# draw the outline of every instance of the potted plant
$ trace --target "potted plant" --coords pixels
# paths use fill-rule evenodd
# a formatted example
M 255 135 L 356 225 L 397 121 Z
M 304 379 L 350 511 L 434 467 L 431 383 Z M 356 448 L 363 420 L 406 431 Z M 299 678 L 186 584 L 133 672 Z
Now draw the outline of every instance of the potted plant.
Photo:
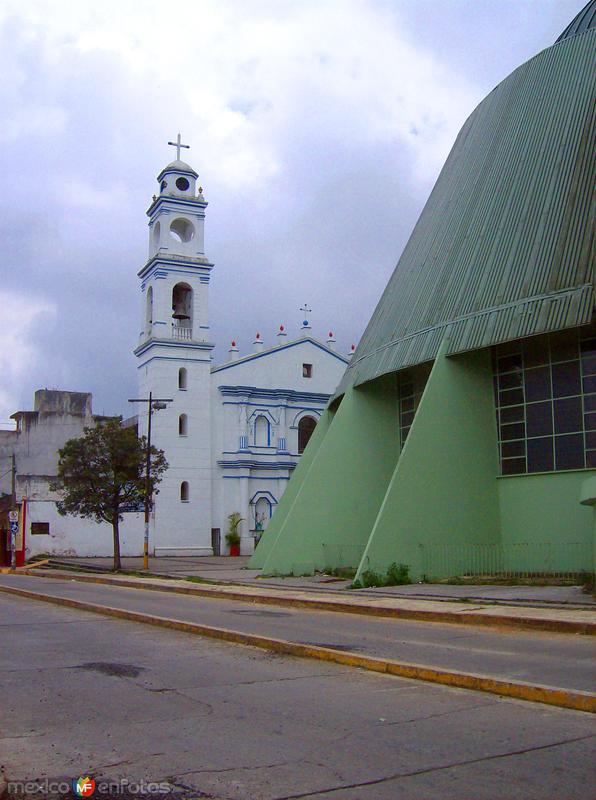
M 233 512 L 228 515 L 229 525 L 229 530 L 225 537 L 226 542 L 230 550 L 230 556 L 240 556 L 240 540 L 239 527 L 243 520 L 239 512 Z

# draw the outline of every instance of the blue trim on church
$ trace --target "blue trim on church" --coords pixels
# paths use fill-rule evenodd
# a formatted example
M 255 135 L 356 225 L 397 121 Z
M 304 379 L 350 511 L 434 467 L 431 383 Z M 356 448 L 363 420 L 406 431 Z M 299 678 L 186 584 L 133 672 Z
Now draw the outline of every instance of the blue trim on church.
M 287 400 L 295 402 L 309 402 L 325 404 L 328 402 L 330 395 L 324 393 L 306 392 L 297 390 L 278 388 L 264 388 L 252 386 L 240 385 L 222 385 L 217 388 L 224 397 L 230 396 L 239 397 L 245 396 L 252 399 L 261 398 L 268 399 Z M 224 401 L 225 404 L 231 401 Z

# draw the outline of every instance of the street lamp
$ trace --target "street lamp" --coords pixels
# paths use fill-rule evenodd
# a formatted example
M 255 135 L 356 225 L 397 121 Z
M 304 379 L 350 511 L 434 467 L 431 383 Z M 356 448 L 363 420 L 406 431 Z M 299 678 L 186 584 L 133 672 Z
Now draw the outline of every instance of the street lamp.
M 134 399 L 128 399 L 132 403 L 148 403 L 148 424 L 146 465 L 144 509 L 144 533 L 143 556 L 143 569 L 148 571 L 149 567 L 148 555 L 149 545 L 149 517 L 151 505 L 151 456 L 150 452 L 151 444 L 151 430 L 152 412 L 165 409 L 167 403 L 173 402 L 173 398 L 154 398 L 151 391 L 148 398 Z

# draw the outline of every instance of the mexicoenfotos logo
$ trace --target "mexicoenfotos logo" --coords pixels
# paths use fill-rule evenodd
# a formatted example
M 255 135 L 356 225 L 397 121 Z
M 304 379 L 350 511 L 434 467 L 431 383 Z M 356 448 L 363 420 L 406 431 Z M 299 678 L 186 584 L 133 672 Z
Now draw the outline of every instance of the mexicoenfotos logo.
M 77 797 L 90 797 L 94 794 L 96 786 L 95 780 L 88 776 L 86 777 L 81 777 L 72 780 L 72 790 Z

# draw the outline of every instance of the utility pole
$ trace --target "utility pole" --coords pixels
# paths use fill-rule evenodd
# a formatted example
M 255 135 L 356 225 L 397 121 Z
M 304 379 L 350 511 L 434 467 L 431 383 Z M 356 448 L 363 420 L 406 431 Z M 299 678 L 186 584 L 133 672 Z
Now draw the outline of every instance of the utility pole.
M 16 495 L 16 460 L 14 452 L 11 456 L 11 511 L 14 513 L 8 516 L 13 517 L 17 514 Z M 12 570 L 16 570 L 16 528 L 15 523 L 12 518 L 10 522 L 11 536 L 11 566 Z
M 148 554 L 149 550 L 149 522 L 152 496 L 151 477 L 151 434 L 152 412 L 166 408 L 166 403 L 173 402 L 172 398 L 167 399 L 163 398 L 153 398 L 151 391 L 148 398 L 134 399 L 129 399 L 129 402 L 136 403 L 148 403 L 147 451 L 146 458 L 144 512 L 144 532 L 143 555 L 143 569 L 147 571 L 149 568 Z

